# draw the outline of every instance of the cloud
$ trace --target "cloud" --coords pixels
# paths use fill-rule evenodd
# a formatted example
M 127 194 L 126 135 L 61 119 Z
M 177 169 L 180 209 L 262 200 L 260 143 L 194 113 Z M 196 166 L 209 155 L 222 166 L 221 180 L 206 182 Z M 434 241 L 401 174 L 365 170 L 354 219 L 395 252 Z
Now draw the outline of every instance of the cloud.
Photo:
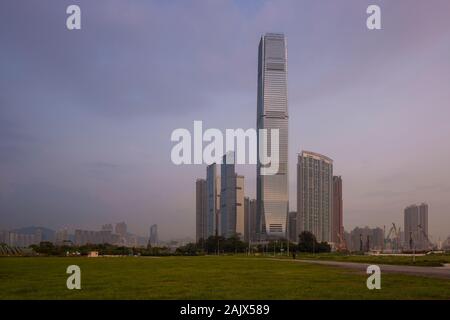
M 7 94 L 13 97 L 30 87 L 35 88 L 33 104 L 49 103 L 54 107 L 62 103 L 61 98 L 75 105 L 104 115 L 124 117 L 145 114 L 173 114 L 181 111 L 187 113 L 208 107 L 215 92 L 220 93 L 245 90 L 240 71 L 248 70 L 240 50 L 245 49 L 233 40 L 233 35 L 243 22 L 227 2 L 206 2 L 197 1 L 187 4 L 180 2 L 177 6 L 151 2 L 94 1 L 79 1 L 82 9 L 82 31 L 65 31 L 65 5 L 69 2 L 40 1 L 39 3 L 18 1 L 6 3 L 1 15 L 1 36 L 6 40 L 0 55 L 1 68 L 8 71 L 0 75 L 0 83 L 4 83 Z M 50 92 L 59 92 L 53 99 Z M 20 14 L 20 20 L 11 16 Z M 233 71 L 229 69 L 228 65 L 234 65 Z

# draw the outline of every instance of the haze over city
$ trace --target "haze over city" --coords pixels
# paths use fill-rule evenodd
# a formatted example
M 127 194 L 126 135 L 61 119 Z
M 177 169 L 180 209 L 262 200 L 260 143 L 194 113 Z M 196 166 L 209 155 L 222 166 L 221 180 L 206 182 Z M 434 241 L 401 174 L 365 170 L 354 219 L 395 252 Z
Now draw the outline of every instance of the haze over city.
M 170 161 L 171 133 L 176 128 L 193 129 L 193 120 L 202 120 L 206 128 L 256 128 L 257 45 L 264 32 L 283 32 L 287 37 L 288 54 L 289 154 L 289 207 L 296 209 L 296 154 L 302 150 L 314 151 L 334 159 L 334 173 L 343 179 L 344 225 L 347 231 L 357 226 L 380 227 L 403 223 L 403 211 L 409 204 L 427 202 L 429 206 L 429 234 L 443 240 L 450 234 L 450 151 L 448 147 L 450 108 L 450 60 L 450 21 L 446 18 L 450 8 L 449 1 L 433 1 L 432 5 L 402 1 L 378 1 L 383 10 L 383 29 L 376 33 L 367 32 L 364 12 L 370 1 L 269 1 L 176 1 L 168 3 L 161 1 L 78 1 L 83 10 L 83 29 L 73 33 L 65 29 L 65 9 L 70 1 L 9 2 L 0 12 L 0 89 L 0 230 L 34 225 L 55 228 L 99 229 L 103 224 L 125 221 L 132 232 L 147 236 L 149 225 L 157 223 L 161 239 L 191 236 L 195 234 L 195 178 L 205 177 L 206 165 L 175 165 Z M 255 165 L 237 166 L 237 172 L 245 176 L 245 195 L 256 198 Z

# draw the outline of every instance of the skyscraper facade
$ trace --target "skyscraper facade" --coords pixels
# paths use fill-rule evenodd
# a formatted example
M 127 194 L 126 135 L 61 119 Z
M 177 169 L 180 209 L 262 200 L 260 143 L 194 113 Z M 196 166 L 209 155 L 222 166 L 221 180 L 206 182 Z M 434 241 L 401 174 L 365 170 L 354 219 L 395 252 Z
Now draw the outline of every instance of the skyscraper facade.
M 125 238 L 127 234 L 127 226 L 125 222 L 119 222 L 121 223 L 117 223 L 115 227 L 115 233 L 121 236 L 121 237 Z
M 274 175 L 262 175 L 260 159 L 260 143 L 258 143 L 257 188 L 257 220 L 259 238 L 278 238 L 286 236 L 286 224 L 289 205 L 288 204 L 288 116 L 287 93 L 287 49 L 285 36 L 281 34 L 267 33 L 260 39 L 258 54 L 257 113 L 257 129 L 268 129 L 268 140 L 270 140 L 270 129 L 279 129 L 279 166 L 278 173 Z M 268 142 L 267 150 L 270 150 L 270 141 Z M 258 136 L 258 141 L 262 137 Z
M 332 222 L 333 178 L 333 163 L 332 159 L 317 153 L 307 151 L 303 151 L 298 155 L 297 172 L 297 232 L 308 231 L 312 232 L 320 243 L 322 241 L 328 242 L 332 242 Z
M 336 244 L 340 243 L 344 238 L 343 215 L 343 209 L 342 186 L 342 180 L 341 176 L 333 176 L 333 207 L 332 214 L 333 212 L 332 221 L 332 241 Z
M 157 224 L 153 224 L 150 228 L 149 238 L 149 242 L 151 246 L 157 246 L 158 244 L 158 230 Z
M 207 239 L 207 210 L 206 181 L 205 179 L 197 179 L 196 184 L 196 242 L 199 242 L 200 239 Z
M 428 230 L 428 205 L 425 203 L 418 205 L 411 205 L 404 209 L 404 221 L 405 243 L 409 249 L 415 249 L 424 250 L 429 247 Z
M 236 219 L 235 234 L 240 237 L 240 239 L 244 240 L 245 232 L 245 223 L 244 200 L 244 176 L 240 175 L 236 175 Z
M 236 177 L 234 155 L 233 153 L 228 153 L 223 156 L 223 160 L 221 166 L 221 181 L 220 214 L 221 220 L 220 224 L 221 230 L 221 235 L 225 237 L 230 237 L 235 235 L 236 229 Z
M 254 199 L 250 199 L 247 197 L 245 197 L 244 204 L 244 208 L 245 224 L 244 241 L 249 242 L 253 242 L 257 240 L 256 233 L 256 200 Z
M 220 218 L 219 216 L 220 212 L 220 193 L 221 187 L 220 180 L 220 176 L 217 175 L 217 167 L 215 163 L 207 166 L 207 176 L 206 180 L 207 186 L 206 185 L 207 191 L 207 237 L 211 236 L 215 236 L 219 234 Z
M 374 228 L 370 228 L 366 226 L 363 228 L 359 227 L 355 227 L 350 233 L 349 238 L 347 242 L 348 250 L 356 252 L 359 251 L 365 252 L 371 250 L 382 250 L 384 245 L 384 234 L 383 229 L 378 227 Z
M 288 219 L 288 232 L 287 239 L 292 242 L 296 242 L 298 241 L 297 228 L 297 212 L 293 211 L 294 212 L 289 212 Z
M 235 171 L 234 157 L 234 153 L 230 152 L 223 156 L 223 160 L 221 166 L 221 185 L 220 208 L 220 235 L 227 237 L 238 236 L 244 238 L 245 230 L 244 194 L 244 176 L 237 175 Z

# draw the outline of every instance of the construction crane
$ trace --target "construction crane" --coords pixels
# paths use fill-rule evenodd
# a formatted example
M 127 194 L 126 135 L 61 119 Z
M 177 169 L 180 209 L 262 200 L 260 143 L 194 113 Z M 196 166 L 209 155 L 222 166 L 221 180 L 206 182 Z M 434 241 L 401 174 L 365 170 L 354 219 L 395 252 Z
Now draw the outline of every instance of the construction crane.
M 347 251 L 347 247 L 345 239 L 343 239 L 340 233 L 337 233 L 337 234 L 339 241 L 338 245 L 337 246 L 337 251 Z
M 420 230 L 427 242 L 429 249 L 432 249 L 433 246 L 431 241 L 430 240 L 428 236 L 421 225 L 419 223 L 418 226 L 418 231 L 420 228 Z
M 398 251 L 400 246 L 399 247 L 400 241 L 400 228 L 397 230 L 395 223 L 392 223 L 392 226 L 389 231 L 387 236 L 385 237 L 384 242 L 384 247 L 386 248 L 387 241 L 390 241 L 392 251 Z M 393 235 L 392 239 L 391 236 L 391 235 Z

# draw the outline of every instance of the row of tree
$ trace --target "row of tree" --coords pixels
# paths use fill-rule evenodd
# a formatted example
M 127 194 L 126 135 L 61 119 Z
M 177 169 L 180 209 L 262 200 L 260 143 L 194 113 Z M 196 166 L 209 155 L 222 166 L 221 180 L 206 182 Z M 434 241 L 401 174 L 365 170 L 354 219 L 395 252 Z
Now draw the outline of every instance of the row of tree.
M 79 255 L 84 256 L 89 254 L 89 252 L 96 251 L 101 255 L 122 255 L 127 256 L 131 255 L 154 256 L 161 256 L 174 254 L 166 247 L 153 247 L 149 246 L 146 248 L 142 248 L 119 246 L 107 244 L 88 244 L 79 246 L 71 245 L 56 245 L 51 242 L 42 242 L 38 245 L 29 246 L 33 249 L 33 251 L 41 255 L 52 256 L 66 256 Z
M 262 244 L 250 245 L 236 237 L 225 238 L 221 236 L 211 236 L 206 239 L 202 239 L 197 243 L 190 243 L 177 249 L 177 254 L 190 255 L 206 254 L 245 253 L 249 251 L 255 253 L 268 253 L 272 252 L 277 253 L 286 252 L 288 244 L 287 245 L 287 240 L 280 240 L 272 241 Z M 330 252 L 331 248 L 329 244 L 325 242 L 318 242 L 315 237 L 311 232 L 305 231 L 299 235 L 298 245 L 289 241 L 289 248 L 290 252 L 304 252 L 313 253 Z
M 79 255 L 88 255 L 89 252 L 96 251 L 101 255 L 131 255 L 154 256 L 179 255 L 225 254 L 234 254 L 251 252 L 254 253 L 283 253 L 287 251 L 288 244 L 286 240 L 269 241 L 263 244 L 258 244 L 252 245 L 242 241 L 237 237 L 225 238 L 221 236 L 212 236 L 206 239 L 202 239 L 197 243 L 189 243 L 172 251 L 166 247 L 158 247 L 134 248 L 105 244 L 88 244 L 80 246 L 68 245 L 56 245 L 50 242 L 42 242 L 38 245 L 31 245 L 32 250 L 41 255 L 56 256 Z M 316 253 L 325 252 L 331 252 L 331 247 L 325 242 L 318 242 L 312 233 L 306 231 L 299 234 L 299 240 L 297 244 L 290 242 L 289 249 L 291 253 L 302 252 Z

